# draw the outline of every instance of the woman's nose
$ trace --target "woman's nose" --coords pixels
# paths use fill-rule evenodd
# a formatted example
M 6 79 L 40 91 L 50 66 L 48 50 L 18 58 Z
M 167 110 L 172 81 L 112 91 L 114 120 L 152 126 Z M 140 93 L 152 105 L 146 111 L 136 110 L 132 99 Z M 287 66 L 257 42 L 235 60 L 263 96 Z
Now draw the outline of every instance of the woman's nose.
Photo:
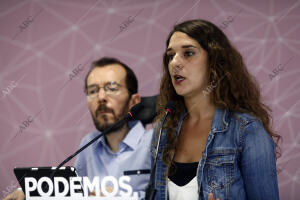
M 176 74 L 183 69 L 183 64 L 182 64 L 183 62 L 180 56 L 178 55 L 180 54 L 176 54 L 171 61 L 170 66 L 171 66 L 171 70 L 173 74 Z

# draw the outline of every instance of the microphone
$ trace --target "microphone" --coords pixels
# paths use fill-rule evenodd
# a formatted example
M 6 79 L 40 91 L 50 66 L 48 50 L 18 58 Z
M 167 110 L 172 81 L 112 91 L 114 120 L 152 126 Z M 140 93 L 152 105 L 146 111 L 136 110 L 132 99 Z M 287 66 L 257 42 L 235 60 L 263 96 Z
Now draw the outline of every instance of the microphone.
M 138 113 L 144 106 L 140 103 L 136 104 L 130 109 L 130 110 L 124 117 L 124 118 L 126 121 L 133 120 L 135 115 L 138 114 Z
M 137 103 L 139 104 L 134 105 L 128 113 L 120 120 L 116 122 L 93 139 L 78 150 L 63 161 L 58 166 L 52 173 L 50 177 L 53 178 L 54 175 L 58 169 L 68 162 L 82 151 L 85 149 L 101 137 L 106 135 L 111 132 L 111 131 L 117 127 L 121 126 L 124 122 L 128 121 L 133 120 L 135 115 L 143 108 L 143 105 L 141 103 Z
M 154 200 L 156 193 L 155 184 L 154 186 L 155 181 L 156 167 L 158 156 L 159 147 L 162 133 L 163 127 L 164 124 L 168 116 L 173 112 L 174 112 L 175 108 L 176 107 L 174 102 L 173 101 L 169 101 L 166 106 L 165 109 L 165 114 L 163 118 L 159 133 L 158 138 L 156 149 L 153 166 L 151 170 L 151 173 L 149 182 L 147 187 L 146 192 L 145 200 Z

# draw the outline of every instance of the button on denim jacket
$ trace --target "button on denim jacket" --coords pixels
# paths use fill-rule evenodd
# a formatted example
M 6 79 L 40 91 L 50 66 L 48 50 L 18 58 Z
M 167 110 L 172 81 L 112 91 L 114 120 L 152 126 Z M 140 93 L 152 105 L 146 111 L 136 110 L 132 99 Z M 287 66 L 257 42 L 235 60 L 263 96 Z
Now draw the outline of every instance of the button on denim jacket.
M 197 174 L 199 200 L 207 200 L 210 192 L 214 193 L 214 197 L 223 200 L 243 200 L 247 199 L 260 200 L 275 200 L 279 199 L 279 194 L 276 170 L 275 147 L 272 139 L 258 120 L 249 114 L 241 113 L 235 113 L 222 109 L 218 108 L 214 115 L 211 128 L 202 157 L 198 165 Z M 163 131 L 160 144 L 155 178 L 156 200 L 168 200 L 167 182 L 165 176 L 166 167 L 161 159 L 162 155 L 162 150 L 167 142 L 165 131 Z M 181 113 L 178 125 L 174 134 L 179 134 L 185 113 Z M 152 152 L 152 161 L 156 144 L 155 142 L 158 131 L 157 130 L 153 139 Z

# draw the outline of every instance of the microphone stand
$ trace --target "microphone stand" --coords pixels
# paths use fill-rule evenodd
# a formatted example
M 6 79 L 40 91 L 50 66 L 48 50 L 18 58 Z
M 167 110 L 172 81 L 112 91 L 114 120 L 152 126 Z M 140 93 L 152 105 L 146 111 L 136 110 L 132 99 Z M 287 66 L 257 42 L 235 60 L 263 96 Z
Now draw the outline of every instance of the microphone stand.
M 55 170 L 51 173 L 50 179 L 52 179 L 58 169 L 68 162 L 82 151 L 85 149 L 101 137 L 104 136 L 109 133 L 114 129 L 117 127 L 121 126 L 124 122 L 133 119 L 133 116 L 143 107 L 142 104 L 139 103 L 132 107 L 131 111 L 126 114 L 122 119 L 115 123 L 111 126 L 105 130 L 100 134 L 94 138 L 89 142 L 83 146 L 78 150 L 67 158 L 61 163 L 57 166 Z
M 153 168 L 152 166 L 151 173 L 149 183 L 146 190 L 146 195 L 145 200 L 154 200 L 156 195 L 157 190 L 156 190 L 155 186 L 155 182 L 156 168 L 158 156 L 159 147 L 162 133 L 163 127 L 163 126 L 168 115 L 171 111 L 170 109 L 166 108 L 166 112 L 162 121 L 162 124 L 160 129 L 157 143 L 156 150 L 155 154 Z

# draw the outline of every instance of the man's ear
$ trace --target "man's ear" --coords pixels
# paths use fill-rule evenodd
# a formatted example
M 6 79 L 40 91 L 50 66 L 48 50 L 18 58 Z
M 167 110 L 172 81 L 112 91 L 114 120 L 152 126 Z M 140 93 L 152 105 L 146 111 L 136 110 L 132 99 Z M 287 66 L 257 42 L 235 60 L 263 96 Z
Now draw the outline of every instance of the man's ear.
M 137 93 L 132 95 L 131 94 L 131 98 L 129 102 L 129 109 L 130 109 L 135 105 L 141 102 L 141 98 L 139 94 Z

